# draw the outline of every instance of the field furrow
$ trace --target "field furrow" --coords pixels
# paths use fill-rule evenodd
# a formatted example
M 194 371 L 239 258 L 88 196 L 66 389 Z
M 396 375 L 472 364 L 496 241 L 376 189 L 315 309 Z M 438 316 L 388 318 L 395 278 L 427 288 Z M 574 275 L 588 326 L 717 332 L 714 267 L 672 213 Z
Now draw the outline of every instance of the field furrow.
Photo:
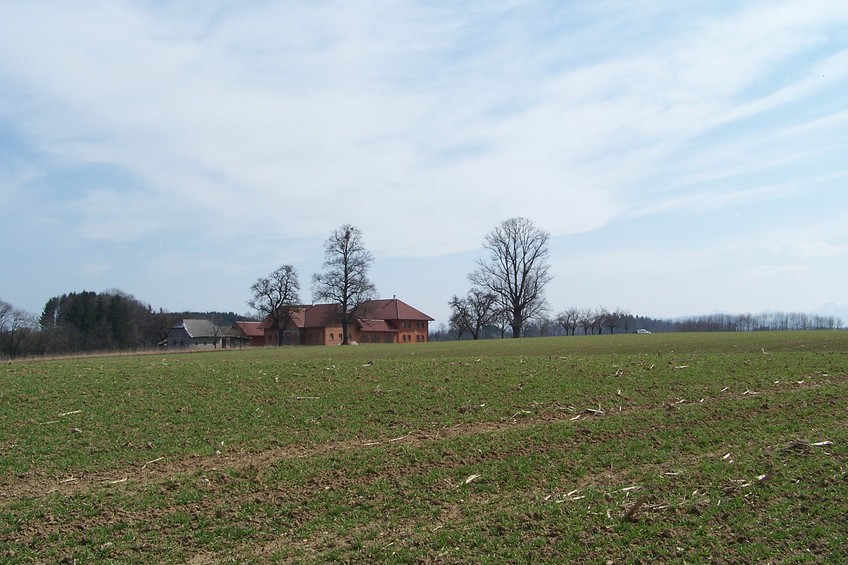
M 547 339 L 515 343 L 441 344 L 415 350 L 390 347 L 286 350 L 13 364 L 4 370 L 0 496 L 0 558 L 9 563 L 77 561 L 218 563 L 223 562 L 570 562 L 831 560 L 848 550 L 845 523 L 848 513 L 847 343 L 835 333 L 809 333 L 804 340 L 744 335 L 728 342 L 705 336 L 624 336 L 593 340 Z

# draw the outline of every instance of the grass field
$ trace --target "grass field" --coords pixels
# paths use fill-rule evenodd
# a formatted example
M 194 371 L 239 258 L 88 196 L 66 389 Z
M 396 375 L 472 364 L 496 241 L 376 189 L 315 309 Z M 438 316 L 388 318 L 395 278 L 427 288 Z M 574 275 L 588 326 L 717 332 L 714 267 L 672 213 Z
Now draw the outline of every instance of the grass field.
M 0 368 L 0 559 L 3 563 L 59 562 L 353 562 L 416 563 L 599 562 L 841 562 L 848 553 L 848 332 L 794 332 L 790 333 L 621 335 L 392 346 L 297 348 L 10 363 Z

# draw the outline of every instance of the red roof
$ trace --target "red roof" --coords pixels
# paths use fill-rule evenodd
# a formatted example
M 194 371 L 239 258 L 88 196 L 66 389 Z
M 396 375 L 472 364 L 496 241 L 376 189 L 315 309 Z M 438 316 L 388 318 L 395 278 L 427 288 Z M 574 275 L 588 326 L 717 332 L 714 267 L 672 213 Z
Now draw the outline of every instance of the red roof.
M 316 305 L 311 305 L 292 307 L 291 316 L 289 327 L 304 328 L 316 328 L 332 326 L 336 326 L 340 324 L 338 317 L 338 305 L 332 304 L 318 304 Z M 261 329 L 267 329 L 271 327 L 272 322 L 269 315 L 261 324 Z
M 356 321 L 364 331 L 397 331 L 389 322 L 402 320 L 407 321 L 433 321 L 434 319 L 398 299 L 394 298 L 373 300 L 366 302 L 362 314 L 363 318 Z M 292 309 L 290 327 L 303 328 L 318 328 L 338 326 L 341 324 L 339 317 L 339 306 L 335 304 L 317 304 L 296 307 Z M 259 329 L 267 329 L 271 327 L 270 315 L 260 324 Z
M 250 337 L 263 337 L 263 331 L 261 327 L 260 329 L 261 322 L 251 321 L 237 321 L 234 323 L 234 327 L 238 328 L 245 336 Z
M 366 310 L 366 314 L 369 319 L 394 320 L 434 321 L 434 319 L 398 299 L 384 299 L 372 300 L 367 303 Z
M 369 320 L 357 319 L 357 323 L 362 331 L 367 332 L 398 332 L 399 330 L 391 326 L 384 320 L 375 320 L 367 319 Z
M 339 312 L 339 306 L 335 304 L 317 304 L 304 307 L 299 313 L 303 316 L 299 319 L 293 315 L 294 323 L 299 327 L 305 327 L 316 328 L 334 326 L 340 325 Z

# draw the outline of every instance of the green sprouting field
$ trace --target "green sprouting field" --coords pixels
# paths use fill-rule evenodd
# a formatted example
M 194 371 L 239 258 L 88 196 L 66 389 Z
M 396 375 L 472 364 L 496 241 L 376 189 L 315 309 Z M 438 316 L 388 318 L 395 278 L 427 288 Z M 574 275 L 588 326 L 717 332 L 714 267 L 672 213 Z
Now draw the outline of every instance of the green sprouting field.
M 775 333 L 623 335 L 376 346 L 294 348 L 85 358 L 11 363 L 0 367 L 0 561 L 5 563 L 292 562 L 414 563 L 839 562 L 848 554 L 848 331 Z

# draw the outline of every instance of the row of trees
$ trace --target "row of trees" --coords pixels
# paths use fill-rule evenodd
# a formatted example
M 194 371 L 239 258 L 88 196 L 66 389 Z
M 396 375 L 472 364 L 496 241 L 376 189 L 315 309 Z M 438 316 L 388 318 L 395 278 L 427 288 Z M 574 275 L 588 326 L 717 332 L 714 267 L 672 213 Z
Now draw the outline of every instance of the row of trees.
M 437 329 L 432 336 L 436 339 L 460 339 L 467 334 L 473 339 L 510 335 L 515 338 L 531 335 L 586 335 L 634 331 L 638 328 L 654 331 L 735 331 L 833 329 L 842 328 L 842 321 L 833 316 L 818 316 L 801 313 L 773 313 L 733 315 L 718 314 L 677 320 L 662 320 L 633 315 L 622 309 L 609 310 L 605 308 L 567 308 L 552 317 L 543 291 L 551 279 L 549 272 L 548 233 L 537 228 L 529 219 L 518 217 L 505 220 L 486 236 L 483 246 L 488 253 L 468 276 L 472 286 L 463 297 L 455 295 L 449 301 L 451 312 L 448 326 Z
M 555 325 L 563 329 L 564 335 L 575 335 L 579 333 L 584 335 L 603 334 L 606 327 L 609 334 L 615 334 L 616 330 L 626 332 L 635 329 L 636 318 L 625 310 L 619 309 L 610 311 L 604 307 L 592 308 L 577 308 L 573 307 L 565 310 L 556 315 L 551 321 Z
M 702 332 L 707 331 L 781 331 L 841 329 L 844 323 L 839 317 L 796 312 L 787 313 L 783 312 L 770 312 L 757 314 L 717 314 L 687 318 L 673 322 L 676 331 Z
M 604 307 L 592 308 L 575 308 L 567 309 L 551 317 L 546 308 L 532 318 L 525 320 L 521 328 L 520 337 L 536 336 L 613 334 L 632 331 L 646 326 L 646 319 L 634 316 L 622 309 L 609 310 Z M 510 327 L 511 311 L 502 308 L 494 294 L 481 292 L 477 289 L 472 289 L 465 298 L 461 299 L 455 296 L 450 300 L 451 316 L 448 326 L 436 330 L 438 337 L 445 339 L 461 339 L 466 333 L 476 340 L 482 337 L 503 337 L 509 332 L 516 331 Z
M 670 320 L 631 314 L 624 310 L 610 311 L 603 307 L 593 308 L 569 308 L 552 317 L 545 315 L 526 321 L 522 329 L 522 336 L 529 337 L 613 334 L 633 332 L 638 329 L 645 329 L 651 332 L 707 332 L 829 330 L 844 328 L 843 321 L 838 317 L 796 312 L 774 312 L 754 314 L 714 314 Z M 469 334 L 472 339 L 501 338 L 510 331 L 507 323 L 495 313 L 487 318 L 478 317 L 474 311 L 467 310 L 465 305 L 455 306 L 452 299 L 452 317 L 449 324 L 442 324 L 431 332 L 431 340 L 460 340 Z M 471 330 L 482 319 L 482 324 Z
M 487 328 L 493 329 L 504 338 L 508 327 L 513 338 L 523 337 L 535 330 L 541 335 L 550 335 L 559 329 L 566 335 L 574 335 L 580 328 L 584 334 L 603 333 L 605 327 L 612 334 L 618 328 L 629 329 L 632 316 L 620 310 L 570 308 L 551 318 L 543 290 L 551 282 L 548 244 L 549 234 L 538 228 L 527 218 L 518 217 L 505 220 L 486 236 L 483 246 L 488 255 L 477 262 L 477 268 L 467 276 L 473 285 L 463 298 L 454 295 L 448 303 L 451 308 L 450 329 L 460 340 L 467 332 L 474 340 L 479 339 Z
M 361 231 L 350 224 L 346 224 L 333 232 L 324 244 L 325 259 L 322 272 L 314 274 L 312 280 L 312 299 L 317 302 L 325 301 L 339 306 L 339 313 L 342 329 L 342 345 L 349 345 L 349 327 L 356 318 L 362 316 L 364 304 L 375 296 L 375 286 L 368 277 L 368 272 L 374 257 L 365 247 Z M 293 310 L 302 304 L 299 297 L 300 285 L 296 268 L 286 263 L 267 276 L 259 278 L 251 287 L 252 298 L 247 302 L 250 307 L 268 317 L 277 337 L 277 344 L 282 346 L 284 333 L 290 323 Z

